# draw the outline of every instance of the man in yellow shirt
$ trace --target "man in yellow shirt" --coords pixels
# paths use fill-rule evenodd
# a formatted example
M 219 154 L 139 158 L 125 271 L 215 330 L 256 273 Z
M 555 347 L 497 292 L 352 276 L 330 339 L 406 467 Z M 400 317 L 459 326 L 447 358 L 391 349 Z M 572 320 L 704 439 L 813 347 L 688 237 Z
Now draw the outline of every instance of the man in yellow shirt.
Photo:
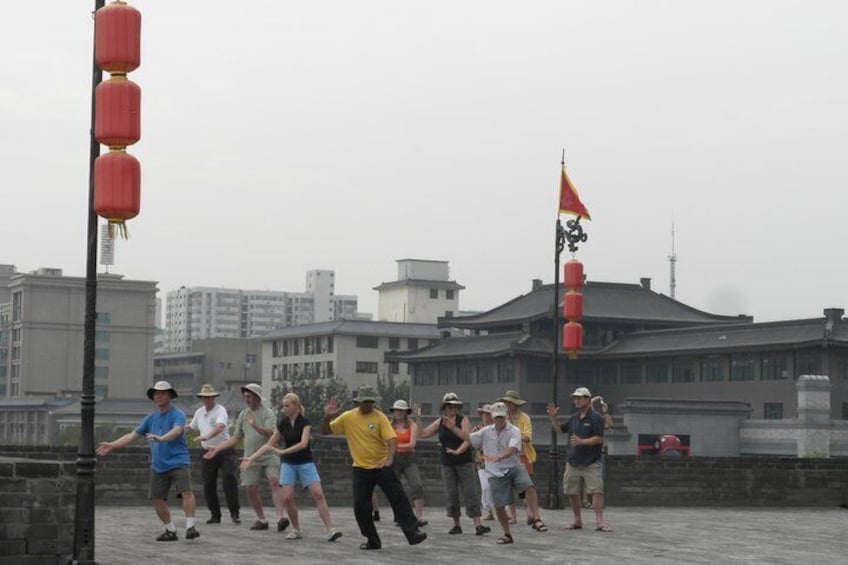
M 327 404 L 321 430 L 323 434 L 345 435 L 353 462 L 352 479 L 355 518 L 362 534 L 368 540 L 359 547 L 364 550 L 381 549 L 381 541 L 375 527 L 371 510 L 371 497 L 376 486 L 380 487 L 390 502 L 396 519 L 411 546 L 426 540 L 427 535 L 419 530 L 418 522 L 401 484 L 392 467 L 397 447 L 396 435 L 388 419 L 382 412 L 375 410 L 376 395 L 371 387 L 360 387 L 355 400 L 357 407 L 340 414 L 334 399 Z

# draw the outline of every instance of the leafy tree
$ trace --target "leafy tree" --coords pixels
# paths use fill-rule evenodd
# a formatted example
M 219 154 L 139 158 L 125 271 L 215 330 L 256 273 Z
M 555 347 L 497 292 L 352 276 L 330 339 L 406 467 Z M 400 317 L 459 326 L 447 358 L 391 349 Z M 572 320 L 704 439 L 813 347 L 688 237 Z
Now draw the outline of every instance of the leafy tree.
M 327 377 L 318 378 L 301 373 L 297 373 L 288 380 L 278 383 L 271 389 L 271 408 L 280 409 L 282 398 L 291 391 L 297 394 L 308 418 L 313 422 L 313 426 L 317 426 L 323 416 L 326 403 L 331 399 L 335 399 L 340 407 L 348 405 L 350 400 L 350 396 L 347 385 L 335 372 Z
M 391 407 L 395 401 L 401 399 L 409 401 L 410 397 L 410 386 L 407 380 L 398 384 L 395 380 L 393 375 L 389 372 L 384 380 L 379 374 L 377 378 L 377 393 L 380 398 L 380 406 L 383 412 L 389 416 Z

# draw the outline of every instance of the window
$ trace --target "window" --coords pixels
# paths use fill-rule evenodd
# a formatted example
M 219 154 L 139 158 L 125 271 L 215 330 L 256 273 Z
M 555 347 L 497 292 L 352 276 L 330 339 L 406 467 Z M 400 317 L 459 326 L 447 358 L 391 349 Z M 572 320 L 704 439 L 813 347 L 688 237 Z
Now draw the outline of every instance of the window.
M 527 383 L 547 383 L 552 382 L 551 379 L 552 366 L 546 363 L 534 362 L 527 362 Z
M 334 366 L 333 361 L 327 361 L 326 364 L 326 374 L 328 378 L 333 377 L 334 375 Z
M 12 295 L 12 321 L 21 321 L 22 312 L 22 292 L 17 292 Z
M 108 378 L 109 374 L 109 368 L 104 366 L 95 366 L 95 378 L 100 379 L 104 379 Z
M 458 382 L 469 383 L 469 384 L 473 382 L 476 376 L 476 364 L 473 362 L 459 362 L 457 369 L 457 378 Z
M 784 355 L 770 357 L 764 356 L 761 360 L 761 380 L 784 380 L 788 378 L 788 372 L 786 368 L 786 360 Z
M 455 291 L 452 289 L 446 289 L 445 294 L 445 298 L 448 300 L 453 300 Z
M 674 361 L 672 365 L 672 383 L 678 383 L 693 382 L 692 364 L 690 360 L 682 360 L 678 361 Z
M 111 324 L 111 314 L 107 312 L 96 312 L 96 324 Z
M 451 318 L 454 316 L 454 312 L 449 310 L 445 311 L 445 317 L 447 318 Z
M 105 348 L 97 348 L 95 351 L 95 359 L 100 360 L 109 360 L 110 356 L 110 350 Z
M 613 367 L 604 365 L 597 367 L 596 381 L 597 379 L 597 385 L 602 386 L 607 386 L 616 384 L 616 375 Z
M 356 336 L 356 348 L 373 348 L 375 349 L 379 347 L 379 337 L 375 336 Z
M 429 291 L 429 297 L 432 299 L 438 299 L 438 289 L 434 289 L 432 287 Z
M 378 362 L 371 362 L 357 361 L 355 365 L 355 373 L 367 373 L 372 374 L 377 373 L 378 367 Z
M 110 340 L 111 332 L 107 330 L 95 330 L 95 342 L 108 343 Z
M 547 415 L 547 404 L 540 402 L 532 402 L 529 406 L 528 414 L 533 415 Z
M 499 360 L 497 366 L 497 383 L 512 383 L 515 379 L 514 377 L 513 364 L 511 359 Z
M 477 366 L 477 380 L 476 378 L 478 384 L 490 384 L 494 382 L 494 370 L 493 366 L 490 362 L 484 361 L 480 361 Z
M 625 365 L 621 367 L 621 384 L 641 384 L 641 365 Z
M 730 367 L 730 381 L 754 381 L 754 370 L 755 362 L 753 356 L 746 354 L 732 356 Z
M 796 359 L 796 376 L 805 375 L 817 375 L 821 373 L 821 369 L 820 356 L 815 353 L 799 354 Z
M 664 363 L 653 363 L 646 366 L 646 382 L 649 384 L 653 384 L 668 383 L 668 365 Z
M 334 336 L 327 336 L 326 340 L 327 340 L 326 344 L 327 348 L 327 353 L 333 353 L 334 351 Z
M 389 362 L 388 364 L 389 370 L 389 374 L 395 375 L 399 374 L 399 363 L 397 362 Z
M 778 420 L 783 419 L 783 403 L 779 402 L 767 402 L 762 406 L 764 406 L 763 415 L 764 419 L 774 420 Z
M 407 340 L 408 348 L 409 350 L 413 350 L 418 349 L 418 339 L 416 338 L 410 338 Z
M 707 357 L 702 360 L 701 369 L 701 382 L 718 382 L 724 380 L 721 361 L 720 357 Z
M 455 370 L 449 370 L 446 365 L 441 365 L 443 366 L 439 367 L 437 379 L 439 385 L 452 385 L 454 381 Z
M 844 420 L 848 420 L 848 402 L 843 402 L 842 405 L 842 419 Z
M 437 371 L 437 365 L 430 363 L 423 363 L 416 366 L 415 365 L 413 382 L 417 386 L 427 386 L 435 384 L 435 375 Z
M 400 349 L 400 338 L 396 337 L 390 337 L 389 340 L 389 346 L 388 346 L 390 350 L 396 350 Z

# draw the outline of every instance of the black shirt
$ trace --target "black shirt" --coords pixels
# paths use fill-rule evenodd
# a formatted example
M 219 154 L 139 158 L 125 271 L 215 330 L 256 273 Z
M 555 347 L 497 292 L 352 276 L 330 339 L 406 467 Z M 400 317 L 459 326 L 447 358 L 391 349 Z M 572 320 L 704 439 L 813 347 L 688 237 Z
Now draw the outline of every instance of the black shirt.
M 297 444 L 301 441 L 304 427 L 311 426 L 310 421 L 305 417 L 299 414 L 295 420 L 293 425 L 288 417 L 284 415 L 277 421 L 277 428 L 287 448 Z M 281 461 L 290 464 L 297 464 L 308 463 L 313 461 L 311 450 L 308 444 L 305 449 L 299 451 L 291 454 L 281 456 Z
M 602 416 L 590 408 L 582 420 L 579 412 L 572 415 L 568 421 L 560 426 L 560 432 L 569 435 L 575 435 L 582 439 L 598 436 L 604 437 L 604 424 Z M 587 466 L 601 459 L 602 444 L 588 446 L 584 445 L 575 446 L 569 445 L 566 457 L 567 462 L 574 466 Z
M 447 449 L 457 450 L 464 441 L 450 430 L 444 426 L 443 422 L 440 420 L 438 432 L 438 436 L 440 445 L 440 461 L 442 465 L 451 466 L 455 466 L 467 463 L 471 463 L 473 460 L 472 451 L 470 447 L 463 453 L 459 455 L 451 455 L 446 453 Z M 461 428 L 462 421 L 464 416 L 457 414 L 455 419 L 456 427 Z

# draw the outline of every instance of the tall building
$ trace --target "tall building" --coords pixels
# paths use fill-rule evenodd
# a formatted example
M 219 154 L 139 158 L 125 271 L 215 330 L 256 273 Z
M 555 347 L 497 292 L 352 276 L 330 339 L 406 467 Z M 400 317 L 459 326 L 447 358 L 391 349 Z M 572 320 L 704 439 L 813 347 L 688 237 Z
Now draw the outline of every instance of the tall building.
M 80 395 L 82 387 L 85 278 L 63 276 L 61 269 L 40 269 L 32 273 L 11 275 L 4 292 L 8 293 L 9 301 L 0 307 L 0 398 L 49 398 Z M 100 274 L 97 280 L 97 318 L 95 352 L 95 393 L 98 397 L 129 398 L 143 396 L 151 383 L 153 368 L 154 321 L 156 282 L 126 280 L 120 275 Z
M 206 287 L 184 287 L 167 293 L 165 352 L 191 352 L 191 343 L 196 340 L 218 338 L 238 338 L 247 339 L 261 336 L 275 329 L 357 316 L 357 296 L 335 296 L 335 273 L 330 270 L 310 270 L 306 278 L 306 292 L 267 291 Z
M 449 278 L 449 267 L 447 261 L 411 259 L 399 259 L 397 280 L 383 283 L 373 289 L 378 291 L 378 321 L 435 324 L 440 317 L 452 317 L 459 311 L 459 291 L 466 288 Z

